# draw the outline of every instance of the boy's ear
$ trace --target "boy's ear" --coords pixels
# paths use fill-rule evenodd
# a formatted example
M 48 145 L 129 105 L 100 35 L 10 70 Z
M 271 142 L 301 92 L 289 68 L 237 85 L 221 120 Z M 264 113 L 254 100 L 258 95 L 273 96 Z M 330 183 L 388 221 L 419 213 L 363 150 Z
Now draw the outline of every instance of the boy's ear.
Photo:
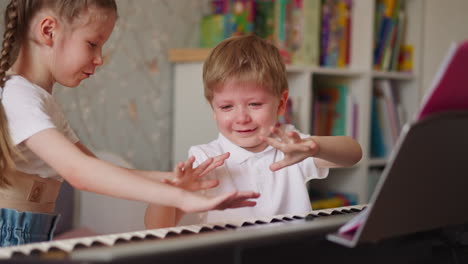
M 57 28 L 58 24 L 57 19 L 51 16 L 45 16 L 40 22 L 40 28 L 39 37 L 42 43 L 46 44 L 46 45 L 50 46 L 53 44 L 55 35 Z
M 283 91 L 282 95 L 281 95 L 279 104 L 277 114 L 279 116 L 283 115 L 285 113 L 288 99 L 288 90 L 284 90 L 286 91 Z

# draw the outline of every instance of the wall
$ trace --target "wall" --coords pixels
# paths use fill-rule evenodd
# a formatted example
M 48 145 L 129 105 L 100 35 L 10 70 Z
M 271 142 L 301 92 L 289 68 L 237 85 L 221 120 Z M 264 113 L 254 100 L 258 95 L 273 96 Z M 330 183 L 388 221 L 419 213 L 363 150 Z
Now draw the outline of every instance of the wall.
M 464 0 L 426 0 L 425 5 L 423 53 L 422 59 L 423 61 L 422 78 L 423 76 L 421 96 L 430 88 L 432 80 L 438 69 L 451 43 L 455 41 L 459 41 L 464 39 L 468 39 L 468 1 Z

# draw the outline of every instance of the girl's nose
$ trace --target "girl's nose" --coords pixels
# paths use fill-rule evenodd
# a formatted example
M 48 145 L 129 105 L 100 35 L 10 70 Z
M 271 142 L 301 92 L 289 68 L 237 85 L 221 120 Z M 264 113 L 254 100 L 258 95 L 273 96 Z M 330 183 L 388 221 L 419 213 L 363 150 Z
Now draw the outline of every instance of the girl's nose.
M 100 50 L 94 57 L 93 63 L 98 66 L 102 65 L 103 64 L 103 60 L 102 53 Z

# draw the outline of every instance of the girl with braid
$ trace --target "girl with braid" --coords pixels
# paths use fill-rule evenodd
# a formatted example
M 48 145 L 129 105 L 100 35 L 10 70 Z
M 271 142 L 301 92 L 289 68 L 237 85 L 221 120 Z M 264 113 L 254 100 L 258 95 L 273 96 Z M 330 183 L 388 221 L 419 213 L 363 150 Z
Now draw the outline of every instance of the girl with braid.
M 6 8 L 4 37 L 0 59 L 0 87 L 1 92 L 0 123 L 0 245 L 5 246 L 51 240 L 58 217 L 54 212 L 55 201 L 63 179 L 78 189 L 121 198 L 174 207 L 186 212 L 192 212 L 249 206 L 253 206 L 259 194 L 252 192 L 232 192 L 210 197 L 202 195 L 195 191 L 214 187 L 219 183 L 214 180 L 205 180 L 201 177 L 222 164 L 229 154 L 218 155 L 193 168 L 194 157 L 178 164 L 173 172 L 147 171 L 133 170 L 119 167 L 98 159 L 81 143 L 67 122 L 58 104 L 52 95 L 53 85 L 57 82 L 64 86 L 75 87 L 94 74 L 97 67 L 103 64 L 102 49 L 112 32 L 117 18 L 117 8 L 114 0 L 12 0 Z

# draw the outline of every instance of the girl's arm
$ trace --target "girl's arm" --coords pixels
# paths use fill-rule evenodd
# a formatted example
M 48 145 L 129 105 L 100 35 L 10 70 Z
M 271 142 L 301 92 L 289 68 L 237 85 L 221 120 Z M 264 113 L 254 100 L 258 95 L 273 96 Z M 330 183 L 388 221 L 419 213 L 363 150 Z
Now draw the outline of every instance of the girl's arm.
M 228 208 L 239 203 L 239 194 L 235 192 L 213 197 L 208 197 L 186 191 L 176 187 L 161 183 L 158 181 L 143 177 L 127 169 L 121 168 L 86 154 L 78 147 L 72 143 L 56 129 L 46 129 L 35 134 L 26 140 L 25 143 L 34 153 L 53 168 L 73 186 L 78 189 L 115 197 L 125 199 L 142 201 L 150 203 L 176 207 L 187 212 L 196 212 L 214 209 L 221 209 Z M 249 198 L 242 196 L 244 200 L 256 197 L 253 192 L 249 194 Z M 162 172 L 154 172 L 158 175 Z
M 145 212 L 144 222 L 146 229 L 164 228 L 176 226 L 184 214 L 183 212 L 173 207 L 161 206 L 153 204 L 149 204 Z

